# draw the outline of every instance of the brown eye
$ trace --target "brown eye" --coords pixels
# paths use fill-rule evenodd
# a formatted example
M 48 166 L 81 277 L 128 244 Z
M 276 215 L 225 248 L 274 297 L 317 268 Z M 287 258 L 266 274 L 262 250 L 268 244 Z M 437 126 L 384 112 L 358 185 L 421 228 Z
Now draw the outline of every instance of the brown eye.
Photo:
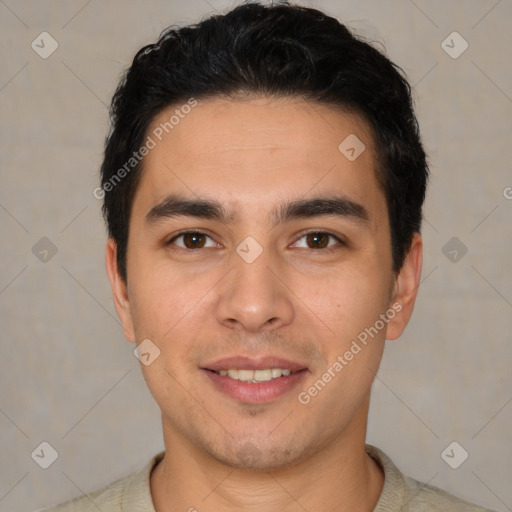
M 200 233 L 185 233 L 183 237 L 184 244 L 188 249 L 201 248 L 204 246 L 205 240 L 205 236 Z
M 342 239 L 335 235 L 329 232 L 319 231 L 311 231 L 302 234 L 295 243 L 294 246 L 303 249 L 323 250 L 321 252 L 327 252 L 339 249 L 346 245 Z
M 310 233 L 306 235 L 306 239 L 309 246 L 314 249 L 321 249 L 327 247 L 329 243 L 329 239 L 331 235 L 324 233 L 319 232 L 317 233 Z
M 192 231 L 188 232 L 183 232 L 179 234 L 173 238 L 168 242 L 168 245 L 175 245 L 182 249 L 187 249 L 191 250 L 198 249 L 215 246 L 215 242 L 213 245 L 207 246 L 207 241 L 210 237 L 204 233 L 200 232 L 195 232 Z M 180 238 L 182 240 L 179 244 Z

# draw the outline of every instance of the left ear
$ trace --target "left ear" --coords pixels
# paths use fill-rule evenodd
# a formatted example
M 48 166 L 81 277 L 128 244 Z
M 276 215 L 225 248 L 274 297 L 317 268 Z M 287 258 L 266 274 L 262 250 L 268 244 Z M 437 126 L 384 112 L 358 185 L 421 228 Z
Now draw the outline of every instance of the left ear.
M 411 317 L 414 307 L 420 282 L 423 257 L 423 247 L 421 235 L 415 232 L 410 249 L 403 265 L 395 279 L 394 288 L 390 306 L 398 313 L 388 322 L 386 334 L 386 339 L 391 340 L 399 338 L 403 332 Z

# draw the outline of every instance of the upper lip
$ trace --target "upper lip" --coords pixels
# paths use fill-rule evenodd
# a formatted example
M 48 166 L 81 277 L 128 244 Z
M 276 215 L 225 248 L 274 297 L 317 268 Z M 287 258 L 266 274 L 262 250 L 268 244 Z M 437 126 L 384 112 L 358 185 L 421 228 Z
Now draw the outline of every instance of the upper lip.
M 216 371 L 232 369 L 254 370 L 273 369 L 271 368 L 288 369 L 293 372 L 308 368 L 306 366 L 306 365 L 275 356 L 254 357 L 254 358 L 243 356 L 232 356 L 230 357 L 226 357 L 204 365 L 204 369 Z

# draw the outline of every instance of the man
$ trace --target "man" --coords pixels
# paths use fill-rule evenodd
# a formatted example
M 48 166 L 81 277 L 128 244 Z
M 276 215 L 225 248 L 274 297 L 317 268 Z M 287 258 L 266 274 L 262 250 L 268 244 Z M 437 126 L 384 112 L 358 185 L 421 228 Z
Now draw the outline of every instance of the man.
M 166 452 L 156 455 L 145 468 L 97 492 L 58 507 L 54 511 L 298 511 L 484 510 L 436 488 L 405 477 L 382 451 L 365 443 L 371 385 L 380 363 L 386 339 L 398 339 L 410 319 L 420 281 L 422 261 L 421 220 L 428 170 L 407 82 L 400 69 L 370 45 L 355 38 L 342 24 L 318 11 L 283 3 L 273 6 L 245 3 L 223 16 L 212 17 L 195 26 L 166 30 L 156 44 L 141 48 L 117 90 L 112 103 L 113 129 L 107 140 L 98 197 L 104 197 L 103 210 L 110 236 L 107 244 L 106 265 L 116 307 L 127 339 L 137 344 L 143 375 L 161 411 Z

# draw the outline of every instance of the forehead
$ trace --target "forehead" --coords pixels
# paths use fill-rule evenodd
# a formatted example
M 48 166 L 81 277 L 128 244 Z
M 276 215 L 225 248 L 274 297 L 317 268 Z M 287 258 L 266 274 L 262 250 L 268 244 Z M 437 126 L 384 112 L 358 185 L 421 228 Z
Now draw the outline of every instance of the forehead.
M 243 100 L 226 99 L 215 97 L 210 99 L 199 101 L 195 107 L 184 114 L 186 105 L 174 105 L 163 110 L 154 118 L 148 129 L 148 134 L 154 137 L 162 150 L 166 141 L 172 141 L 175 153 L 186 153 L 193 150 L 194 159 L 200 159 L 206 155 L 239 149 L 249 150 L 254 149 L 282 150 L 291 149 L 300 156 L 321 154 L 327 150 L 331 156 L 339 156 L 340 137 L 355 135 L 366 145 L 367 155 L 374 152 L 373 139 L 369 125 L 356 113 L 344 111 L 341 108 L 288 97 L 278 98 L 254 97 Z M 172 115 L 181 112 L 180 116 Z
M 375 176 L 375 151 L 371 128 L 358 114 L 344 112 L 333 107 L 292 98 L 271 99 L 260 97 L 241 101 L 215 98 L 197 102 L 194 108 L 182 108 L 178 104 L 163 110 L 154 118 L 145 135 L 153 140 L 154 148 L 144 157 L 142 174 L 134 203 L 143 203 L 146 211 L 169 193 L 178 192 L 191 196 L 214 197 L 225 202 L 258 209 L 268 206 L 268 201 L 279 202 L 280 197 L 295 198 L 315 192 L 325 195 L 334 189 L 356 201 L 382 206 L 383 197 Z

